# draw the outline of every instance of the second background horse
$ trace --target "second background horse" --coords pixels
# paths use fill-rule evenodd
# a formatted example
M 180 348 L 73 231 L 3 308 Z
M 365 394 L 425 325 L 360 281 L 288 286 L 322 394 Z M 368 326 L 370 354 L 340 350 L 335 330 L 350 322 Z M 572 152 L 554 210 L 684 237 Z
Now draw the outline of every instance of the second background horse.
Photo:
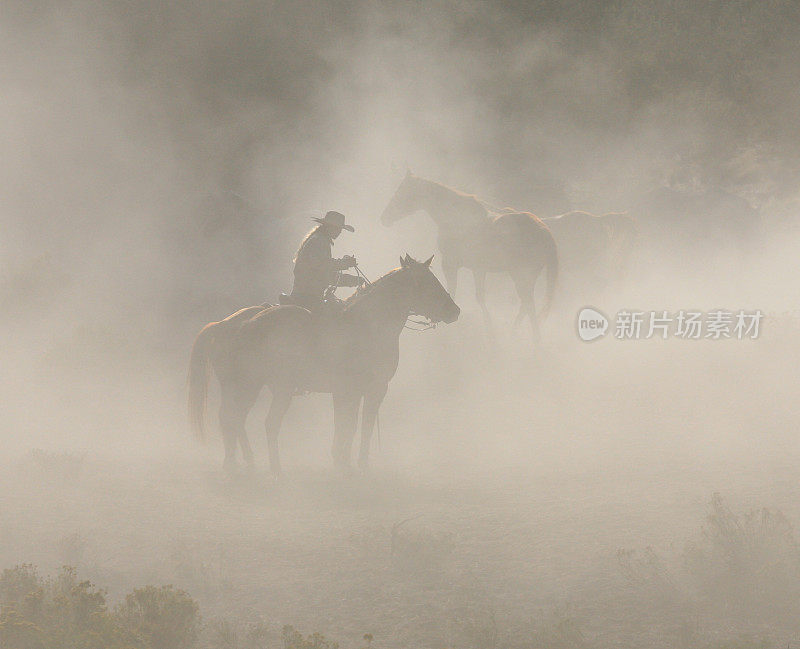
M 515 328 L 527 316 L 530 322 L 535 340 L 539 340 L 539 320 L 546 315 L 552 301 L 558 275 L 559 264 L 556 244 L 550 231 L 542 221 L 532 214 L 526 212 L 506 211 L 495 213 L 476 197 L 408 172 L 382 214 L 381 222 L 388 226 L 417 211 L 425 211 L 438 226 L 438 243 L 448 292 L 455 297 L 458 271 L 462 267 L 471 270 L 474 278 L 476 298 L 488 326 L 490 320 L 485 301 L 485 281 L 487 272 L 504 272 L 511 276 L 520 300 L 519 310 L 515 320 Z M 547 269 L 546 296 L 541 310 L 537 315 L 534 298 L 534 291 L 538 277 Z

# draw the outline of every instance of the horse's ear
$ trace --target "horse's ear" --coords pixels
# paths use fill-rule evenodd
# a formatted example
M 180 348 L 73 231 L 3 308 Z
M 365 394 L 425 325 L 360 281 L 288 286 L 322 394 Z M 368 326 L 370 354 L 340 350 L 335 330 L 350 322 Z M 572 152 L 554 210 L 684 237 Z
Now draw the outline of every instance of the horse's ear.
M 432 256 L 424 262 L 422 263 L 428 268 L 430 268 L 430 266 L 434 258 L 434 255 L 430 255 Z
M 401 268 L 405 268 L 407 265 L 407 263 L 403 256 L 401 256 L 400 259 Z

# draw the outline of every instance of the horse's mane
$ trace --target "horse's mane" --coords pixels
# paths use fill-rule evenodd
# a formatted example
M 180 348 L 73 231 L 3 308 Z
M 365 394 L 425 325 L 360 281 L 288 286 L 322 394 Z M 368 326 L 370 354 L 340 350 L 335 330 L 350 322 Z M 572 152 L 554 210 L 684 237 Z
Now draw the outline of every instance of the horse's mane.
M 622 217 L 635 221 L 628 213 L 627 211 L 607 212 L 599 215 L 582 210 L 573 210 L 568 212 L 550 217 L 546 217 L 546 220 L 557 220 L 574 215 L 583 215 L 597 219 L 601 219 L 609 217 Z
M 460 196 L 466 198 L 471 198 L 477 200 L 479 200 L 477 196 L 473 194 L 469 194 L 463 191 L 447 185 L 446 184 L 419 176 L 413 175 L 412 177 L 415 179 L 447 190 Z
M 364 297 L 368 295 L 377 287 L 385 283 L 388 279 L 397 275 L 402 269 L 399 267 L 391 270 L 369 284 L 365 284 L 361 286 L 351 295 L 344 300 L 344 310 L 347 311 L 359 303 Z
M 450 186 L 446 184 L 417 176 L 412 176 L 416 179 L 448 191 L 463 199 L 474 201 L 476 203 L 486 210 L 488 216 L 508 214 L 511 213 L 522 213 L 529 214 L 509 206 L 501 207 L 485 200 L 475 194 L 471 194 Z
M 448 191 L 456 195 L 461 198 L 474 201 L 488 210 L 490 209 L 495 210 L 505 208 L 497 208 L 491 205 L 476 195 L 468 193 L 440 182 L 418 176 L 411 176 L 415 179 Z
M 560 220 L 565 217 L 576 215 L 582 215 L 597 219 L 601 218 L 601 216 L 588 212 L 584 210 L 571 210 L 571 211 L 550 217 L 546 217 L 545 220 L 552 221 Z

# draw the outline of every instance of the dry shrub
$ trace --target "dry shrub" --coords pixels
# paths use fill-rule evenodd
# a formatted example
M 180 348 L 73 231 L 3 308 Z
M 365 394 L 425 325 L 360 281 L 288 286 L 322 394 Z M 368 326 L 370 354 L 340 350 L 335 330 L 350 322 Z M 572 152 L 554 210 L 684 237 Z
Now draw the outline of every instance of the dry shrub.
M 338 643 L 329 640 L 320 633 L 314 633 L 308 636 L 304 636 L 293 627 L 288 625 L 283 627 L 281 638 L 283 649 L 338 649 Z
M 185 592 L 168 585 L 159 587 L 151 586 L 136 589 L 125 597 L 125 601 L 117 608 L 116 615 L 124 625 L 138 636 L 144 638 L 151 647 L 168 647 L 172 649 L 189 649 L 194 646 L 198 638 L 200 617 L 198 604 Z
M 207 642 L 209 649 L 266 649 L 273 635 L 268 626 L 262 623 L 252 623 L 244 626 L 236 625 L 228 620 L 223 619 L 212 622 L 209 627 L 209 638 Z
M 738 616 L 742 615 L 770 623 L 793 620 L 800 612 L 800 552 L 792 526 L 782 513 L 764 508 L 737 515 L 728 508 L 718 493 L 712 499 L 706 525 L 699 541 L 688 544 L 683 553 L 684 564 L 698 591 L 709 607 L 722 609 Z

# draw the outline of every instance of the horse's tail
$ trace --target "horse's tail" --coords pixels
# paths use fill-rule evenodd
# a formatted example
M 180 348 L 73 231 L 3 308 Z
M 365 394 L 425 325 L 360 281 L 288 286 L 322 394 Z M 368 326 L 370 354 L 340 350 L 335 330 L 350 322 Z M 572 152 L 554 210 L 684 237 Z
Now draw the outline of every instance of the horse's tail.
M 213 322 L 206 325 L 200 332 L 195 340 L 191 351 L 187 381 L 188 389 L 188 415 L 190 426 L 196 437 L 203 441 L 206 435 L 205 416 L 211 365 L 210 360 L 211 347 L 214 341 L 215 333 L 214 329 L 219 323 Z
M 547 274 L 547 281 L 545 301 L 539 317 L 542 321 L 546 317 L 552 305 L 554 295 L 556 287 L 559 270 L 559 263 L 557 247 L 554 239 L 548 228 L 546 232 L 545 261 L 545 266 Z

